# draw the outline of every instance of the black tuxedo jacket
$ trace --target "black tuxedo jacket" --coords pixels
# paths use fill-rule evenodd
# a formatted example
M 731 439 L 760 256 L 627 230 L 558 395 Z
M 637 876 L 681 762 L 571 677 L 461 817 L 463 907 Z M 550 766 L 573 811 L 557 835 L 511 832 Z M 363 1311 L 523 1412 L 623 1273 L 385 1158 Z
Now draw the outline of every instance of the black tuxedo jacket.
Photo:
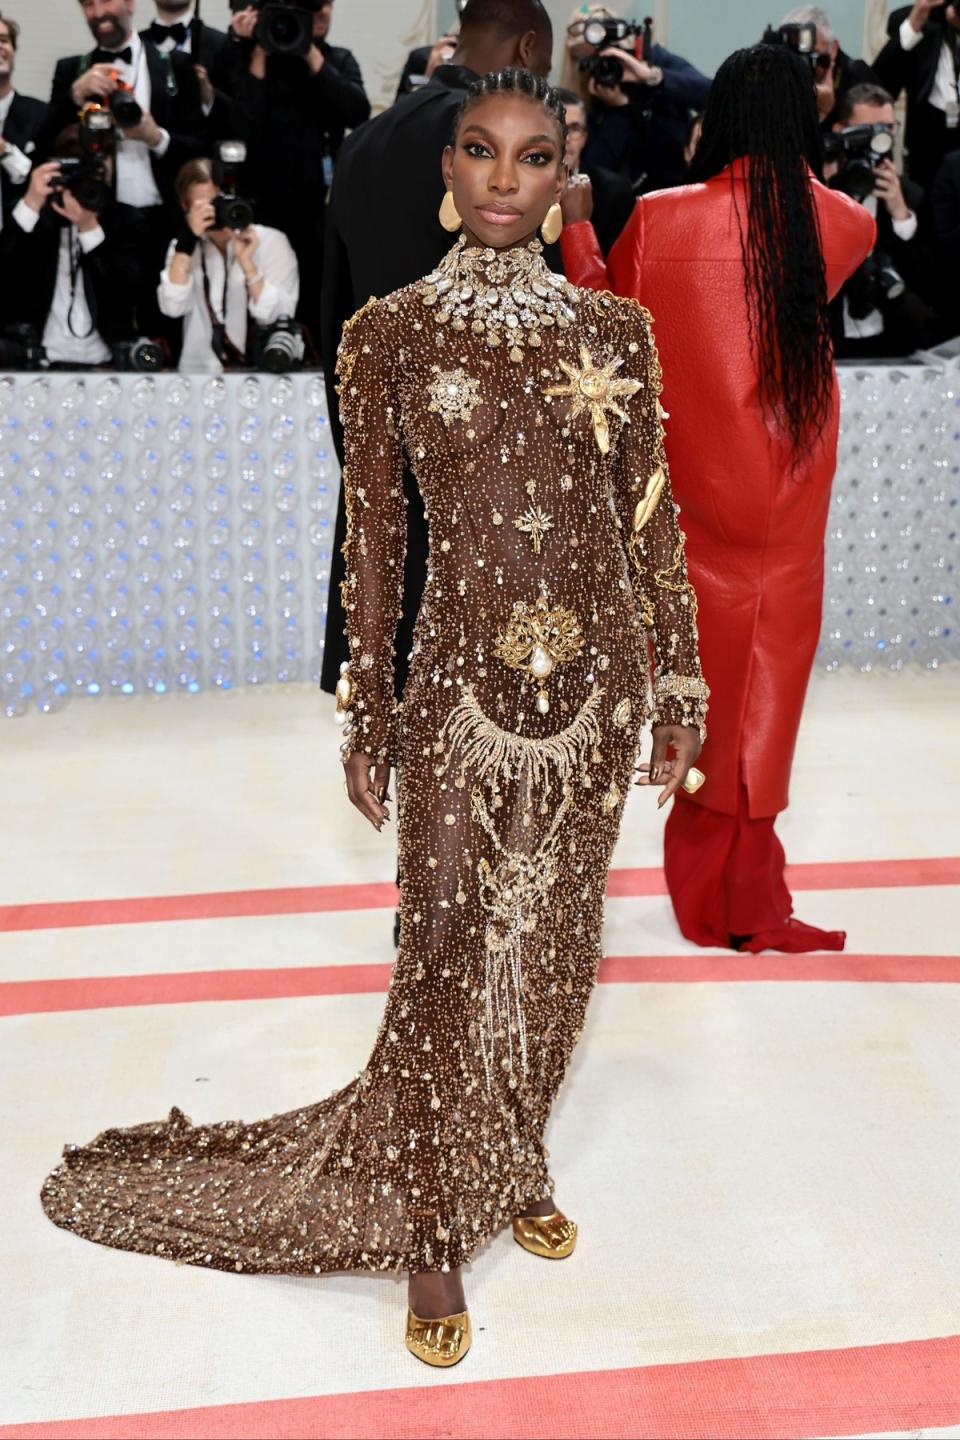
M 182 56 L 193 65 L 205 68 L 214 87 L 215 99 L 212 111 L 204 117 L 205 138 L 209 145 L 221 140 L 235 137 L 231 117 L 231 103 L 233 68 L 232 61 L 233 48 L 230 38 L 226 33 L 208 25 L 205 21 L 194 19 L 190 26 L 191 52 Z M 152 44 L 149 27 L 139 32 L 144 45 Z
M 909 15 L 911 7 L 907 6 L 893 11 L 888 22 L 888 40 L 873 64 L 873 69 L 880 82 L 896 99 L 902 89 L 906 88 L 908 112 L 906 128 L 910 129 L 910 110 L 929 100 L 937 69 L 942 45 L 947 29 L 943 23 L 928 22 L 923 31 L 919 42 L 911 51 L 905 51 L 900 44 L 899 33 L 902 25 Z M 960 34 L 954 42 L 960 47 Z
M 953 334 L 960 333 L 960 210 L 960 151 L 955 151 L 944 158 L 933 184 L 931 192 L 931 216 L 935 237 L 940 304 Z
M 46 103 L 38 99 L 15 92 L 3 130 L 3 138 L 9 143 L 16 146 L 32 161 L 38 150 L 48 110 Z M 4 224 L 15 205 L 25 192 L 30 177 L 19 185 L 14 184 L 0 167 L 0 193 L 2 200 Z
M 192 57 L 176 53 L 164 57 L 154 45 L 144 44 L 144 53 L 151 84 L 151 112 L 157 124 L 170 133 L 170 144 L 164 157 L 151 157 L 154 176 L 163 200 L 168 206 L 175 207 L 174 184 L 177 172 L 184 162 L 203 153 L 205 148 L 206 128 Z M 49 158 L 55 153 L 56 139 L 62 130 L 77 120 L 77 110 L 70 93 L 72 85 L 89 66 L 89 55 L 68 57 L 57 62 L 54 76 L 48 113 L 41 146 L 44 157 Z
M 602 252 L 606 257 L 630 218 L 636 203 L 636 195 L 630 183 L 625 176 L 598 166 L 583 166 L 584 173 L 589 176 L 593 190 L 594 204 L 592 221 Z
M 30 322 L 42 333 L 53 302 L 58 271 L 63 226 L 54 211 L 45 208 L 32 232 L 26 233 L 13 218 L 5 225 L 0 241 L 0 255 L 5 270 L 17 274 L 17 286 L 5 287 L 4 322 Z M 95 326 L 108 344 L 130 338 L 132 334 L 129 321 L 132 305 L 131 295 L 139 279 L 137 257 L 126 242 L 121 223 L 109 207 L 99 219 L 106 239 L 87 255 L 80 251 L 78 281 L 83 283 L 88 306 Z

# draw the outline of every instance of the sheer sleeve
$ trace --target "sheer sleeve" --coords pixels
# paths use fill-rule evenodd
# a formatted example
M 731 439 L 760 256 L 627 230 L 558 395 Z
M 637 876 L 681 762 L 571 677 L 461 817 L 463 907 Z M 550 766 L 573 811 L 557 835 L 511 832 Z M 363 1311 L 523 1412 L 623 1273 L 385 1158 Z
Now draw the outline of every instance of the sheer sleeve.
M 347 537 L 344 544 L 345 578 L 341 588 L 351 660 L 337 687 L 338 705 L 346 714 L 343 758 L 358 750 L 395 765 L 397 758 L 398 705 L 394 693 L 395 636 L 402 608 L 406 529 L 399 399 L 390 348 L 379 335 L 371 312 L 377 302 L 369 302 L 345 325 L 336 363 L 345 456 L 343 482 L 347 514 Z
M 679 509 L 674 501 L 664 446 L 663 413 L 660 402 L 662 375 L 649 312 L 635 302 L 626 302 L 630 308 L 630 351 L 645 359 L 635 372 L 643 376 L 643 387 L 629 404 L 630 423 L 624 427 L 621 443 L 617 503 L 640 618 L 651 633 L 654 658 L 652 725 L 692 726 L 705 738 L 705 721 L 709 691 L 702 677 L 698 645 L 696 595 L 688 580 L 684 553 L 685 537 L 678 524 Z

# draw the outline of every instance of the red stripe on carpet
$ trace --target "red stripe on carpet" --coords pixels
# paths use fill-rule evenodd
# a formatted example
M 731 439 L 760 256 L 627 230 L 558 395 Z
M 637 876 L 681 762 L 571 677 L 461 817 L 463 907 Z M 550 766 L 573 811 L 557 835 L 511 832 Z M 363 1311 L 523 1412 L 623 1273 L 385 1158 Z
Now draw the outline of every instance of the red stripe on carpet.
M 305 913 L 394 907 L 397 899 L 396 887 L 390 882 L 312 886 L 58 902 L 0 906 L 0 932 L 170 921 Z M 859 888 L 960 885 L 960 857 L 930 859 L 840 862 L 790 866 L 787 870 L 787 881 L 795 891 Z M 610 873 L 607 895 L 617 897 L 635 897 L 667 894 L 663 874 L 659 867 L 613 869 Z
M 960 1336 L 903 1343 L 465 1383 L 446 1378 L 408 1388 L 205 1407 L 152 1413 L 0 1426 L 2 1440 L 180 1440 L 367 1440 L 413 1440 L 417 1437 L 456 1437 L 460 1440 L 543 1440 L 721 1440 L 800 1440 L 805 1437 L 916 1430 L 951 1425 L 960 1420 Z
M 387 989 L 392 967 L 388 964 L 228 970 L 7 982 L 0 984 L 0 1016 L 165 1004 L 320 996 L 381 992 Z M 606 984 L 778 981 L 960 983 L 960 957 L 919 955 L 858 955 L 834 954 L 741 956 L 732 953 L 661 956 L 605 957 L 601 963 L 598 980 Z

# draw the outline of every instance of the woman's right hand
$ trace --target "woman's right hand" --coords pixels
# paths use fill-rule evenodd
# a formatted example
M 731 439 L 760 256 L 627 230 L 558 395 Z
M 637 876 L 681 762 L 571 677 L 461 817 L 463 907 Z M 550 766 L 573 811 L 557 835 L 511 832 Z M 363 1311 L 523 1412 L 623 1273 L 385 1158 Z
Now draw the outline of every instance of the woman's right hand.
M 197 198 L 192 201 L 186 213 L 187 224 L 192 232 L 197 238 L 201 238 L 213 227 L 215 220 L 215 212 L 213 203 L 209 200 Z
M 362 752 L 353 752 L 344 763 L 347 793 L 351 802 L 370 822 L 378 832 L 390 817 L 384 801 L 389 800 L 388 789 L 390 770 L 389 764 L 374 761 L 373 757 Z

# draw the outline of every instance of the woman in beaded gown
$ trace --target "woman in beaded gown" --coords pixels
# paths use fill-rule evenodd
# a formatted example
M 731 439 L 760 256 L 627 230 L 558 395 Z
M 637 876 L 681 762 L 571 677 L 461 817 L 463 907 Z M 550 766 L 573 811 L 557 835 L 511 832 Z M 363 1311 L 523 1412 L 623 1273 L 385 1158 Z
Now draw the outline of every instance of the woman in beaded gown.
M 43 1206 L 55 1223 L 101 1243 L 228 1271 L 307 1274 L 343 1270 L 410 1271 L 407 1348 L 430 1364 L 454 1364 L 471 1344 L 459 1269 L 507 1223 L 524 1249 L 551 1259 L 571 1253 L 577 1228 L 556 1209 L 544 1145 L 545 1125 L 585 1017 L 598 966 L 607 872 L 630 780 L 662 784 L 661 805 L 683 781 L 700 748 L 706 696 L 696 647 L 695 608 L 663 454 L 659 368 L 648 314 L 634 302 L 575 288 L 544 266 L 535 230 L 550 227 L 565 180 L 562 101 L 525 71 L 506 71 L 478 82 L 467 98 L 445 160 L 447 228 L 463 219 L 464 233 L 434 275 L 363 308 L 347 326 L 338 359 L 349 523 L 345 593 L 351 661 L 339 688 L 347 719 L 344 755 L 349 796 L 379 830 L 386 816 L 389 767 L 398 773 L 402 935 L 382 1023 L 368 1064 L 355 1080 L 327 1099 L 260 1122 L 194 1125 L 177 1109 L 163 1122 L 104 1132 L 88 1146 L 70 1148 L 43 1188 Z M 400 706 L 393 701 L 393 647 L 403 583 L 404 457 L 417 475 L 428 513 L 431 556 L 409 679 Z M 647 713 L 652 644 L 654 748 L 649 766 L 637 767 L 640 730 Z

